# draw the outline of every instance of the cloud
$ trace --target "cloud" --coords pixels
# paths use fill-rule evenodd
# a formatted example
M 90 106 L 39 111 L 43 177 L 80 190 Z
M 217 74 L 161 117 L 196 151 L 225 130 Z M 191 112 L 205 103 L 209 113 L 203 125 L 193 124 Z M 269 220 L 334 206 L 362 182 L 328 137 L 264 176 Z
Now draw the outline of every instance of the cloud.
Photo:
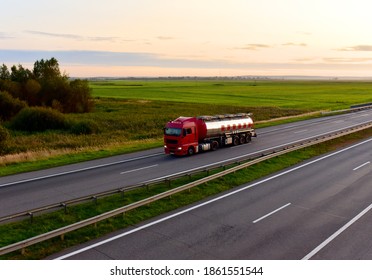
M 300 62 L 312 62 L 317 61 L 317 58 L 309 57 L 302 57 L 304 58 L 299 58 L 293 59 L 293 61 Z
M 15 37 L 8 34 L 9 33 L 0 32 L 0 40 L 5 39 L 3 40 L 7 39 L 11 39 L 15 38 Z
M 77 40 L 83 41 L 81 40 L 90 41 L 114 41 L 120 38 L 117 37 L 103 36 L 88 37 L 90 36 L 83 36 L 74 34 L 54 33 L 45 32 L 30 30 L 25 30 L 24 32 L 31 34 L 44 36 L 47 37 L 61 38 Z
M 272 48 L 272 46 L 265 44 L 246 44 L 245 46 L 236 48 L 237 49 L 247 50 L 251 50 L 255 51 L 266 48 Z
M 295 47 L 305 47 L 308 45 L 305 43 L 299 43 L 287 42 L 289 43 L 282 44 L 282 46 L 286 46 L 290 47 L 294 46 Z
M 177 39 L 175 37 L 167 36 L 160 36 L 156 37 L 157 39 L 162 40 L 172 40 Z
M 336 49 L 339 51 L 364 51 L 362 52 L 367 51 L 372 51 L 372 45 L 355 45 L 357 46 L 353 46 L 344 48 Z
M 372 61 L 372 57 L 366 58 L 340 58 L 334 57 L 332 58 L 323 58 L 324 61 L 330 63 L 360 63 Z
M 28 30 L 25 31 L 25 32 L 30 34 L 39 35 L 50 37 L 55 37 L 62 38 L 73 39 L 82 40 L 83 38 L 83 36 L 76 35 L 70 34 L 69 34 L 51 33 L 38 31 Z

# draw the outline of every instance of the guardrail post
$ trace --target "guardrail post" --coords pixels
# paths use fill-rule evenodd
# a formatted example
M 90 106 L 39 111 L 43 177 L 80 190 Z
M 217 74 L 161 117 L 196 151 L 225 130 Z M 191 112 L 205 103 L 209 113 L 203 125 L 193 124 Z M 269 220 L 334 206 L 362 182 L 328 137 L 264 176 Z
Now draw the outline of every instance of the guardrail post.
M 171 179 L 165 179 L 165 181 L 167 185 L 168 189 L 171 185 Z
M 92 198 L 94 201 L 95 205 L 97 205 L 97 198 L 98 197 L 94 196 Z
M 61 205 L 64 209 L 64 214 L 67 214 L 67 204 L 65 203 L 61 203 Z
M 33 214 L 34 213 L 30 212 L 28 214 L 30 217 L 30 223 L 33 223 Z

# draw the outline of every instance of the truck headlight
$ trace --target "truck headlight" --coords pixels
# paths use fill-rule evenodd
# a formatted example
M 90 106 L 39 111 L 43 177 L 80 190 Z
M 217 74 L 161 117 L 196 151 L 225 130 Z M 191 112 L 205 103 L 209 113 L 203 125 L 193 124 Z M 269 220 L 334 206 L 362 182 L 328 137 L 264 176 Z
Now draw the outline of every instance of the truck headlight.
M 177 150 L 180 150 L 178 151 L 182 150 L 182 147 L 178 147 Z

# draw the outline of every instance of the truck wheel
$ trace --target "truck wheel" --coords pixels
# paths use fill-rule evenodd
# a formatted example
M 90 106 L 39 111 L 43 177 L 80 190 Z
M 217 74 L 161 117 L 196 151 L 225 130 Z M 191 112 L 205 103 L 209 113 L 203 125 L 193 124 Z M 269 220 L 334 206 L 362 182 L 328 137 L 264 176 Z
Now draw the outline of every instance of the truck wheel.
M 213 141 L 211 144 L 211 148 L 213 152 L 214 151 L 218 149 L 219 147 L 219 143 L 217 141 Z
M 239 145 L 240 141 L 238 136 L 235 136 L 233 139 L 233 145 L 235 146 Z
M 246 142 L 246 137 L 243 135 L 241 135 L 239 140 L 240 142 L 240 144 L 245 144 Z
M 252 142 L 251 141 L 251 135 L 248 134 L 246 137 L 246 143 Z
M 191 146 L 191 147 L 188 148 L 188 150 L 187 154 L 190 156 L 194 154 L 195 153 L 194 149 L 195 148 Z

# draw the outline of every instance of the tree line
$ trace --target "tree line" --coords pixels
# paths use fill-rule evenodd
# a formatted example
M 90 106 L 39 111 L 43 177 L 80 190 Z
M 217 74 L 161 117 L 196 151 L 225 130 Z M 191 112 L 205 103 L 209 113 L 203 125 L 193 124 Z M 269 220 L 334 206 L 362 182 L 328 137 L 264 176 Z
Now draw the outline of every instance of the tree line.
M 0 155 L 8 152 L 7 145 L 12 137 L 9 129 L 14 130 L 19 130 L 31 132 L 48 130 L 49 129 L 62 129 L 74 134 L 90 134 L 98 132 L 98 126 L 92 121 L 85 121 L 71 122 L 63 113 L 82 113 L 89 112 L 93 109 L 94 105 L 89 86 L 87 80 L 76 79 L 72 80 L 65 74 L 60 72 L 58 60 L 56 58 L 46 59 L 42 59 L 35 62 L 32 70 L 25 68 L 20 64 L 18 66 L 14 65 L 9 69 L 4 63 L 0 68 Z
M 35 62 L 32 70 L 25 68 L 20 64 L 18 66 L 14 65 L 9 69 L 4 63 L 0 68 L 0 117 L 4 121 L 9 120 L 23 108 L 27 106 L 34 107 L 36 106 L 47 107 L 60 111 L 62 113 L 82 113 L 91 111 L 93 108 L 93 102 L 91 96 L 91 91 L 87 81 L 79 79 L 71 80 L 65 73 L 61 73 L 57 59 L 52 58 L 47 60 L 42 59 Z

